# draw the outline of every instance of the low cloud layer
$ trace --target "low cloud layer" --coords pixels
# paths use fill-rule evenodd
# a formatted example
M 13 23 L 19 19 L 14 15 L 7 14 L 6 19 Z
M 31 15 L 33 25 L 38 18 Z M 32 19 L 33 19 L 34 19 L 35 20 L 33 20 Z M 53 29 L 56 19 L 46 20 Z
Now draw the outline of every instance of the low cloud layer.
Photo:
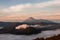
M 50 31 L 43 31 L 43 32 L 39 34 L 26 36 L 27 35 L 18 35 L 6 34 L 1 34 L 0 39 L 1 40 L 32 40 L 39 37 L 39 38 L 42 37 L 46 38 L 47 37 L 51 37 L 51 36 L 60 34 L 60 30 L 52 30 Z M 8 36 L 9 36 L 9 37 L 8 38 Z

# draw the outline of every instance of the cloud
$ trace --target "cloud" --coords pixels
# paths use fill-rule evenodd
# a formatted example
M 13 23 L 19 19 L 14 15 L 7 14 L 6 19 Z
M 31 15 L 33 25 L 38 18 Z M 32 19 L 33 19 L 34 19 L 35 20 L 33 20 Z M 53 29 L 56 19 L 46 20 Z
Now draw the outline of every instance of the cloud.
M 14 12 L 18 12 L 16 13 L 21 12 L 23 12 L 27 10 L 28 11 L 30 9 L 43 8 L 50 6 L 56 5 L 60 5 L 60 0 L 51 0 L 51 1 L 39 3 L 35 3 L 33 4 L 29 3 L 25 4 L 21 4 L 13 6 L 11 6 L 5 9 L 2 10 L 5 12 L 9 12 L 7 13 L 12 12 L 13 13 Z
M 60 32 L 60 29 L 55 29 L 57 30 L 52 30 L 42 31 L 42 34 L 41 32 L 40 36 L 45 38 L 48 37 L 49 37 L 60 34 L 59 30 Z
M 54 15 L 60 15 L 60 8 L 59 10 L 60 6 L 57 10 L 57 7 L 53 8 L 52 7 L 50 11 L 49 8 L 46 10 L 44 9 L 47 7 L 60 5 L 60 0 L 50 0 L 50 1 L 39 3 L 35 3 L 31 4 L 33 3 L 22 4 L 11 6 L 7 8 L 0 10 L 0 22 L 1 20 L 4 21 L 12 21 L 16 20 L 14 21 L 18 20 L 16 21 L 24 20 L 29 17 L 40 18 L 45 18 L 45 16 Z M 42 9 L 43 9 L 43 10 L 42 11 Z

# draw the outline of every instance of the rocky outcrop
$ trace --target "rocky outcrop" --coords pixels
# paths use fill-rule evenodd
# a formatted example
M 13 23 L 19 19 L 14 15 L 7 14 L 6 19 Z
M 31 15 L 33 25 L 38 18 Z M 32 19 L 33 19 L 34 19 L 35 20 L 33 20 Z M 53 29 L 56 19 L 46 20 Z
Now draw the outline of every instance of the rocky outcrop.
M 32 40 L 60 40 L 60 33 L 59 35 L 51 37 L 45 38 L 47 39 L 41 38 L 37 38 Z

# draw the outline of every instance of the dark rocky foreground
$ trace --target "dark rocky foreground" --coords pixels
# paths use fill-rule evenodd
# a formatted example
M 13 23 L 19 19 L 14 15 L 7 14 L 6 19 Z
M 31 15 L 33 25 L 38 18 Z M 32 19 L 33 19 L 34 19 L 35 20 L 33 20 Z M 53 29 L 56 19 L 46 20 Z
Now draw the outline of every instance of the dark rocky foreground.
M 51 37 L 45 38 L 47 39 L 41 38 L 37 38 L 32 40 L 60 40 L 60 33 L 59 35 Z

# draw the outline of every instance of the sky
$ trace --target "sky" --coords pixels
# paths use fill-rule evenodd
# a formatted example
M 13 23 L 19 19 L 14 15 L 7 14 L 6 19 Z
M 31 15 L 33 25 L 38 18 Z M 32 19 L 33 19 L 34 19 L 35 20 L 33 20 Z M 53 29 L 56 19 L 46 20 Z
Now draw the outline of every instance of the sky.
M 31 17 L 40 18 L 44 18 L 46 16 L 56 15 L 60 15 L 60 0 L 0 0 L 0 21 L 12 21 L 16 20 L 14 21 L 18 20 L 17 21 L 26 19 L 27 18 Z

